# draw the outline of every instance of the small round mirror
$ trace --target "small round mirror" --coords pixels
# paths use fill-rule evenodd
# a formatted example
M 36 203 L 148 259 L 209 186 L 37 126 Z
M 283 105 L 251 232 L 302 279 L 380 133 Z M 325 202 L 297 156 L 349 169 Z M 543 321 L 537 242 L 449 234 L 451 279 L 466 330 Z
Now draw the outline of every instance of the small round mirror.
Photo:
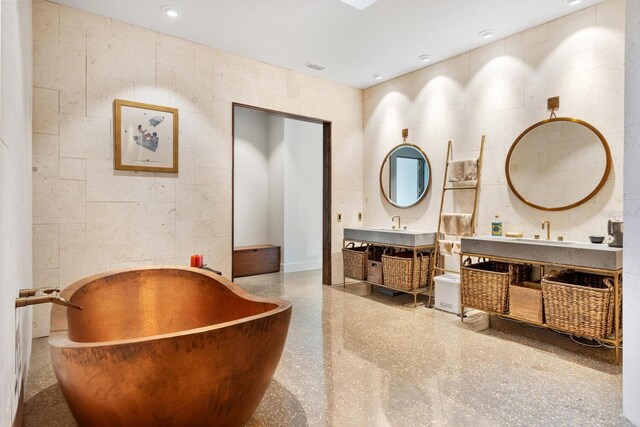
M 410 207 L 416 204 L 423 199 L 429 190 L 431 178 L 429 160 L 423 151 L 417 146 L 410 144 L 402 144 L 393 148 L 387 155 L 382 164 L 380 172 L 380 185 L 381 191 L 388 202 L 397 207 L 402 208 Z
M 584 203 L 594 196 L 605 184 L 611 168 L 611 156 L 609 147 L 604 137 L 595 127 L 581 120 L 570 118 L 553 118 L 536 123 L 524 131 L 515 141 L 511 147 L 506 160 L 506 173 L 508 184 L 512 192 L 522 201 L 528 205 L 541 210 L 554 211 L 569 209 Z

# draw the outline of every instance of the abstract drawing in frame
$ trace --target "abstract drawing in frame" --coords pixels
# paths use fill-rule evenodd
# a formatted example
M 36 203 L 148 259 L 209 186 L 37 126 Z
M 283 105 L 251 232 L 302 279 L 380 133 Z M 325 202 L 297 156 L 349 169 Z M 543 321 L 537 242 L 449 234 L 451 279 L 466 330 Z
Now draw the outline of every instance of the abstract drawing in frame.
M 115 169 L 122 170 L 148 171 L 178 173 L 178 109 L 117 99 L 114 102 L 115 160 Z

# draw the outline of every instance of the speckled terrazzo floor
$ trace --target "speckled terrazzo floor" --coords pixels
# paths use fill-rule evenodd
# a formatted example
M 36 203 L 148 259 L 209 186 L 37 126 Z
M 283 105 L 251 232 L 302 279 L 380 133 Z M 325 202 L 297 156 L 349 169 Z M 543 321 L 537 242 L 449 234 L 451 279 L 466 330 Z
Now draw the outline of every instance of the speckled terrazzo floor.
M 496 426 L 500 425 L 537 426 L 631 426 L 621 415 L 621 369 L 603 359 L 610 358 L 612 352 L 602 349 L 594 350 L 578 347 L 565 337 L 492 318 L 492 328 L 486 329 L 489 317 L 479 313 L 473 314 L 464 325 L 455 315 L 412 306 L 412 297 L 405 295 L 390 297 L 371 292 L 371 286 L 360 283 L 348 284 L 346 288 L 320 286 L 320 271 L 267 275 L 237 280 L 239 285 L 256 295 L 283 296 L 293 302 L 293 315 L 285 351 L 273 382 L 248 426 Z M 48 357 L 47 343 L 46 338 L 35 340 L 26 393 L 25 426 L 75 426 L 61 396 Z

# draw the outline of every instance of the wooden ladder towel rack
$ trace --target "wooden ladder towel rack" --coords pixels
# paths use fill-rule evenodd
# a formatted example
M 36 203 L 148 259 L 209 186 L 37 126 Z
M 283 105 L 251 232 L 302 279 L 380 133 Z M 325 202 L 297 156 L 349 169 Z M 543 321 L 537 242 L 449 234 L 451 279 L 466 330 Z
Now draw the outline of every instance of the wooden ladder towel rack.
M 447 186 L 449 174 L 449 166 L 452 161 L 452 142 L 448 140 L 448 145 L 443 182 L 438 222 L 437 232 L 435 238 L 435 246 L 433 254 L 433 260 L 431 264 L 431 269 L 429 289 L 429 306 L 432 306 L 434 299 L 434 280 L 436 272 L 447 273 L 459 273 L 458 271 L 450 270 L 444 268 L 444 262 L 440 259 L 444 256 L 440 252 L 440 241 L 445 239 L 441 239 L 442 219 L 445 197 L 447 191 L 470 190 L 474 191 L 474 196 L 470 229 L 471 235 L 475 235 L 475 226 L 476 220 L 478 199 L 481 179 L 481 172 L 485 140 L 485 135 L 481 137 L 480 152 L 477 161 L 477 167 L 476 182 L 474 186 L 464 186 L 456 187 L 449 184 Z M 461 236 L 454 236 L 459 238 Z

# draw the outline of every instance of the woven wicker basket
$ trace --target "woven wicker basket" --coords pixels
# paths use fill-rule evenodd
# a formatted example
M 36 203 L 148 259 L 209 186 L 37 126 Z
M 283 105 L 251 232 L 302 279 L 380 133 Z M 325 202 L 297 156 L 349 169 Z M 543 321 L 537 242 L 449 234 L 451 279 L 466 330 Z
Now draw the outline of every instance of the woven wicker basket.
M 369 254 L 369 245 L 356 247 L 352 241 L 346 247 L 342 249 L 343 257 L 344 276 L 347 277 L 358 280 L 367 280 L 367 261 Z
M 547 325 L 579 335 L 592 338 L 605 338 L 613 332 L 615 311 L 615 299 L 613 281 L 610 277 L 566 270 L 561 272 L 553 272 L 545 276 L 542 280 L 542 290 L 544 302 L 544 308 Z M 620 281 L 619 292 L 623 287 Z
M 383 284 L 387 287 L 405 291 L 410 291 L 427 286 L 429 282 L 430 268 L 430 255 L 417 252 L 417 258 L 418 262 L 414 264 L 414 256 L 412 251 L 408 251 L 391 254 L 386 253 L 382 255 L 383 271 Z
M 501 313 L 506 313 L 509 311 L 508 300 L 508 295 L 509 285 L 521 282 L 527 280 L 530 270 L 530 266 L 493 261 L 487 261 L 474 264 L 470 264 L 470 259 L 467 259 L 461 270 L 462 272 L 461 278 L 463 305 L 492 312 Z
M 619 319 L 619 327 L 622 331 L 623 316 L 622 318 L 622 275 L 619 276 L 618 297 L 618 309 L 620 314 Z M 609 310 L 608 317 L 608 321 L 611 325 L 615 324 L 615 309 L 613 308 Z M 614 288 L 614 281 L 612 277 L 605 277 L 605 282 L 610 286 L 613 291 Z M 615 307 L 615 295 L 611 297 L 612 301 L 611 300 L 612 307 Z M 613 333 L 613 326 L 611 333 Z

